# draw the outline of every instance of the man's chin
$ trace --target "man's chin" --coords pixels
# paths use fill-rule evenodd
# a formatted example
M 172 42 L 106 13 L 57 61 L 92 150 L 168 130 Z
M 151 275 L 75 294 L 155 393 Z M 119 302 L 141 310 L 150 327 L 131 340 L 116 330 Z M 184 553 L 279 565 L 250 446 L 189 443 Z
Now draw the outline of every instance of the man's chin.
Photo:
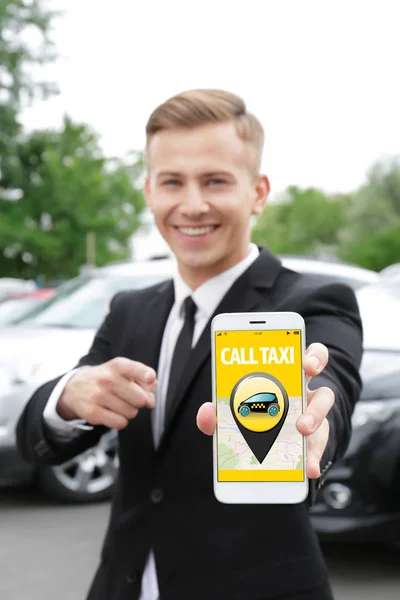
M 197 275 L 205 279 L 213 277 L 219 272 L 224 270 L 224 260 L 222 260 L 217 256 L 209 254 L 208 256 L 192 255 L 181 255 L 175 254 L 179 269 L 181 273 Z

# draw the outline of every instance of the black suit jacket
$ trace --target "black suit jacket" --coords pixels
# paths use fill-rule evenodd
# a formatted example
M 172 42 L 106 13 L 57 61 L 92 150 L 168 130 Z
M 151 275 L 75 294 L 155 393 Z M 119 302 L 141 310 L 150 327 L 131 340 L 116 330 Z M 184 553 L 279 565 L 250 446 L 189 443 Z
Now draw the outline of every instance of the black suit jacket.
M 216 501 L 213 492 L 212 439 L 202 434 L 196 427 L 196 414 L 200 405 L 211 398 L 210 328 L 209 323 L 192 352 L 168 417 L 169 423 L 157 451 L 153 448 L 150 411 L 144 408 L 119 435 L 120 468 L 112 505 L 110 522 L 102 550 L 100 566 L 89 594 L 90 600 L 135 600 L 139 597 L 141 577 L 150 548 L 154 548 L 161 600 L 245 600 L 276 597 L 315 587 L 326 580 L 325 568 L 309 520 L 307 502 L 296 505 L 225 505 Z M 350 434 L 350 417 L 360 392 L 359 368 L 362 352 L 362 332 L 357 304 L 353 292 L 342 284 L 318 284 L 314 279 L 283 268 L 279 260 L 263 247 L 259 257 L 232 286 L 214 313 L 249 311 L 296 311 L 305 319 L 307 345 L 317 341 L 326 345 L 330 352 L 329 364 L 321 375 L 313 379 L 313 387 L 328 385 L 336 394 L 336 402 L 329 415 L 330 431 L 329 441 L 322 462 L 322 471 L 344 453 Z M 143 290 L 119 293 L 113 300 L 110 311 L 95 338 L 89 352 L 78 365 L 97 365 L 118 356 L 140 361 L 157 369 L 163 330 L 174 300 L 173 283 L 169 281 Z M 58 443 L 44 426 L 42 414 L 47 401 L 58 379 L 39 387 L 26 407 L 17 427 L 18 445 L 25 458 L 40 464 L 59 464 L 95 444 L 106 429 L 98 426 L 68 442 Z M 321 481 L 311 486 L 312 497 Z

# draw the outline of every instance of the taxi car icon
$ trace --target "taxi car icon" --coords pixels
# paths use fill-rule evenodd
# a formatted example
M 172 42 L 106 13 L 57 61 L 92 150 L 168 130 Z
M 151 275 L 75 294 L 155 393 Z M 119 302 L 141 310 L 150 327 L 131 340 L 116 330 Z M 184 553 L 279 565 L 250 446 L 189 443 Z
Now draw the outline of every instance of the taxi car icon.
M 280 410 L 278 399 L 275 393 L 265 392 L 260 393 L 256 393 L 240 403 L 238 407 L 238 413 L 243 417 L 247 417 L 252 412 L 268 413 L 272 417 L 276 416 Z

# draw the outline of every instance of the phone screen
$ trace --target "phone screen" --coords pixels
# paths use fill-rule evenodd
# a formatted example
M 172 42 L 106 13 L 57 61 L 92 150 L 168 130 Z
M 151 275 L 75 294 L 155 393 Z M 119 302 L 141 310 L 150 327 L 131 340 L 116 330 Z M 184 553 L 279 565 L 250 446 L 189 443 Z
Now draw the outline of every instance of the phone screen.
M 221 482 L 299 482 L 305 479 L 303 444 L 303 437 L 296 428 L 296 421 L 303 411 L 302 330 L 215 331 L 215 374 L 217 417 L 217 479 Z

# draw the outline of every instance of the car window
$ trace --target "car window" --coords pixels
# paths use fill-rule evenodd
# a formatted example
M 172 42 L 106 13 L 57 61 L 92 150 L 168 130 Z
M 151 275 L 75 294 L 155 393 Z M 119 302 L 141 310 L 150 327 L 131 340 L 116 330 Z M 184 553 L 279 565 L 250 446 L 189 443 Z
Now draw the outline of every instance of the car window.
M 3 325 L 9 324 L 20 318 L 27 313 L 41 301 L 36 298 L 13 298 L 0 303 L 0 326 L 5 326 Z
M 37 327 L 58 327 L 74 329 L 97 329 L 107 313 L 111 299 L 119 291 L 131 289 L 137 289 L 149 286 L 167 278 L 160 275 L 126 275 L 128 276 L 100 277 L 87 276 L 78 278 L 64 287 L 62 285 L 55 296 L 46 302 L 46 306 L 29 314 L 28 318 L 19 320 L 17 324 L 31 325 Z

